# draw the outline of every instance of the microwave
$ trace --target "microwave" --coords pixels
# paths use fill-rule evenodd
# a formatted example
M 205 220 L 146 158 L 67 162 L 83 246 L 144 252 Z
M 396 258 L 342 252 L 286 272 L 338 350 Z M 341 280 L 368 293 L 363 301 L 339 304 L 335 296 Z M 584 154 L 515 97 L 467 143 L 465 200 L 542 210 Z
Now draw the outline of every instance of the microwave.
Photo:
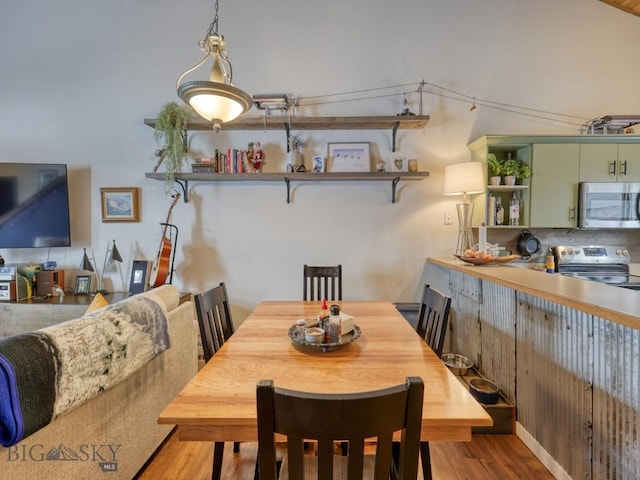
M 587 229 L 592 228 L 640 228 L 640 183 L 620 182 L 581 182 L 579 186 L 578 217 L 578 227 Z

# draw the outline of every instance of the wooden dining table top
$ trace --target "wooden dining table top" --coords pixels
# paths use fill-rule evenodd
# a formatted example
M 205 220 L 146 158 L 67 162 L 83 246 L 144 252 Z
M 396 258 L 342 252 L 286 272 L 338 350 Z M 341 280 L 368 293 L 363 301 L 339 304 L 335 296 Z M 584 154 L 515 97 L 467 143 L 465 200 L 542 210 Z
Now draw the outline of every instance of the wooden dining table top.
M 221 348 L 159 416 L 158 423 L 177 425 L 180 440 L 195 441 L 257 441 L 256 386 L 260 379 L 272 379 L 277 387 L 310 392 L 339 393 L 370 391 L 404 383 L 409 375 L 421 377 L 425 384 L 421 440 L 466 441 L 471 440 L 471 426 L 492 426 L 492 418 L 441 361 L 389 301 L 352 301 L 330 302 L 341 306 L 341 311 L 354 317 L 354 322 L 361 330 L 360 338 L 333 351 L 305 351 L 294 345 L 287 332 L 297 319 L 314 320 L 320 310 L 320 302 L 284 301 L 265 301 L 259 304 Z

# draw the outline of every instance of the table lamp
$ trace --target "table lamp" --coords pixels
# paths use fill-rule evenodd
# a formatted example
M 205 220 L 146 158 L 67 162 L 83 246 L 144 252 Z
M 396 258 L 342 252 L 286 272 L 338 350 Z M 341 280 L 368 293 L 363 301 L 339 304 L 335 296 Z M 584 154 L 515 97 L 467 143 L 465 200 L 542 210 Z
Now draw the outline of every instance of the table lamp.
M 486 187 L 484 179 L 483 166 L 481 162 L 465 162 L 447 166 L 445 170 L 444 187 L 444 195 L 462 195 L 462 203 L 457 204 L 457 208 L 459 225 L 459 232 L 457 245 L 455 253 L 462 256 L 466 249 L 473 249 L 474 242 L 471 227 L 471 222 L 473 211 L 473 205 L 469 203 L 469 195 L 475 193 L 484 192 Z

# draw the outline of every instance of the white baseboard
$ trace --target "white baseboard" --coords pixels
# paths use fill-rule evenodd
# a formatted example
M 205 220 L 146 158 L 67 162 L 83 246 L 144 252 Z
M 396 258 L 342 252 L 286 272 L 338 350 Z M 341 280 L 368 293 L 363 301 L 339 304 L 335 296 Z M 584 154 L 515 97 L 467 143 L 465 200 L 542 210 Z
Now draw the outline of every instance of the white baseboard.
M 516 434 L 557 480 L 572 480 L 570 476 L 557 462 L 538 442 L 520 423 L 516 422 Z

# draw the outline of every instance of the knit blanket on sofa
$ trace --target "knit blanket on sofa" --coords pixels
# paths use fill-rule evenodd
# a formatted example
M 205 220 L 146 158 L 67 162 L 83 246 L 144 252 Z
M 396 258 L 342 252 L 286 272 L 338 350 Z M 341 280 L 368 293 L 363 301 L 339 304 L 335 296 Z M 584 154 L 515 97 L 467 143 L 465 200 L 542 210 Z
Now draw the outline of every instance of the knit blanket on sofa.
M 156 356 L 170 347 L 165 310 L 157 301 L 148 296 L 135 296 L 85 316 L 33 332 L 0 340 L 0 444 L 6 447 L 12 446 L 54 420 L 58 416 L 73 409 L 117 384 L 131 375 Z

